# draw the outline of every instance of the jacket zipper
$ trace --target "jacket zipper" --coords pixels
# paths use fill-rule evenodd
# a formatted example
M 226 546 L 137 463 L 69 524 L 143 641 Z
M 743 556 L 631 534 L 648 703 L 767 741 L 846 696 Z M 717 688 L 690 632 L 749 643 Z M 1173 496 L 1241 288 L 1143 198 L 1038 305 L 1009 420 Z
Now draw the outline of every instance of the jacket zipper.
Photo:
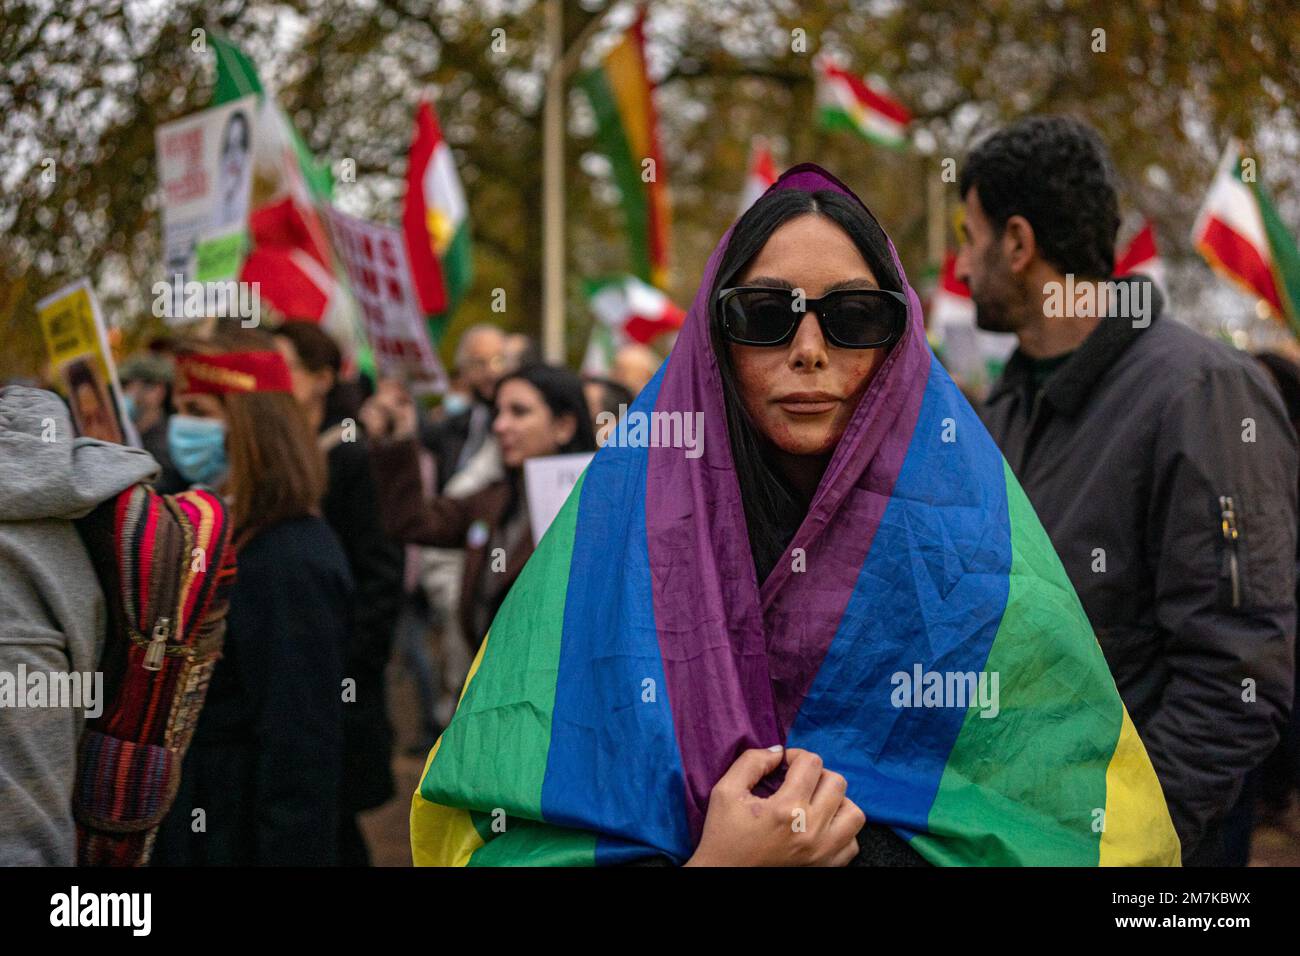
M 1239 532 L 1237 527 L 1234 501 L 1231 496 L 1220 496 L 1219 501 L 1221 509 L 1221 531 L 1226 544 L 1226 550 L 1231 588 L 1232 606 L 1235 610 L 1240 607 L 1240 583 L 1238 550 Z
M 151 639 L 146 651 L 143 661 L 143 668 L 150 671 L 158 671 L 162 668 L 166 647 L 166 643 L 170 633 L 170 620 L 166 618 L 160 618 L 153 629 Z

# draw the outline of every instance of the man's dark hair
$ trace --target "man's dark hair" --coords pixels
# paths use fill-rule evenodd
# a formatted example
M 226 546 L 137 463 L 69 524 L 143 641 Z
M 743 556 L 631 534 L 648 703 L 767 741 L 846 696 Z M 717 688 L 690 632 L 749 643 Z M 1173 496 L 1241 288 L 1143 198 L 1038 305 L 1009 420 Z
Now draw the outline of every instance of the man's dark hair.
M 336 341 L 315 322 L 297 320 L 285 322 L 274 330 L 274 334 L 286 339 L 292 344 L 303 367 L 313 373 L 329 369 L 338 375 L 342 365 L 342 353 Z
M 960 174 L 959 189 L 963 199 L 973 187 L 985 213 L 999 234 L 1011 216 L 1020 215 L 1030 223 L 1043 258 L 1062 272 L 1089 278 L 1110 278 L 1114 269 L 1115 240 L 1119 226 L 1118 198 L 1107 148 L 1091 126 L 1064 116 L 1031 116 L 1018 121 L 984 139 L 969 155 Z

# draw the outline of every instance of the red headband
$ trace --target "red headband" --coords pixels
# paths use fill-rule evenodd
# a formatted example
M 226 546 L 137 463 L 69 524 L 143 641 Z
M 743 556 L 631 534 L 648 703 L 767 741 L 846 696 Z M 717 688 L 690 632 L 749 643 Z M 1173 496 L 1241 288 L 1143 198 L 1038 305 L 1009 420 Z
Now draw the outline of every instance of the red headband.
M 179 356 L 176 365 L 176 390 L 179 394 L 190 393 L 223 394 L 232 393 L 273 392 L 292 393 L 292 387 L 289 369 L 282 355 L 274 351 L 236 352 L 214 354 L 190 354 Z

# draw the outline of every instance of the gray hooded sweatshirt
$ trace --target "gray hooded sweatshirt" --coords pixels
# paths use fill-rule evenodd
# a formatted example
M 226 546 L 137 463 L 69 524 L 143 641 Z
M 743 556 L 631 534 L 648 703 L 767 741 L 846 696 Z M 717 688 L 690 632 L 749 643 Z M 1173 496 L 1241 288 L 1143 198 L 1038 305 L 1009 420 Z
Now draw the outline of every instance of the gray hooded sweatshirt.
M 72 865 L 76 858 L 76 836 L 71 807 L 78 741 L 85 720 L 81 706 L 17 706 L 16 701 L 38 702 L 23 691 L 32 685 L 31 675 L 95 672 L 105 637 L 106 603 L 89 558 L 72 522 L 133 484 L 155 478 L 159 467 L 146 451 L 75 436 L 65 404 L 54 393 L 23 387 L 0 388 L 0 865 L 45 864 Z

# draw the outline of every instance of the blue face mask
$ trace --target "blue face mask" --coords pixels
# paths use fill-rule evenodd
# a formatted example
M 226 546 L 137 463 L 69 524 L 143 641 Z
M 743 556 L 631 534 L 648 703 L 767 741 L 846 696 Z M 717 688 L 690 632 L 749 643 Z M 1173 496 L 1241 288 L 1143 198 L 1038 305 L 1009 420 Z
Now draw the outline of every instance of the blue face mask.
M 218 419 L 196 417 L 176 414 L 170 417 L 168 428 L 168 447 L 173 464 L 184 478 L 189 482 L 216 488 L 224 478 L 228 470 L 228 463 L 225 446 L 226 430 L 225 423 Z
M 138 406 L 133 396 L 129 393 L 123 393 L 123 399 L 127 416 L 134 422 L 138 417 Z

